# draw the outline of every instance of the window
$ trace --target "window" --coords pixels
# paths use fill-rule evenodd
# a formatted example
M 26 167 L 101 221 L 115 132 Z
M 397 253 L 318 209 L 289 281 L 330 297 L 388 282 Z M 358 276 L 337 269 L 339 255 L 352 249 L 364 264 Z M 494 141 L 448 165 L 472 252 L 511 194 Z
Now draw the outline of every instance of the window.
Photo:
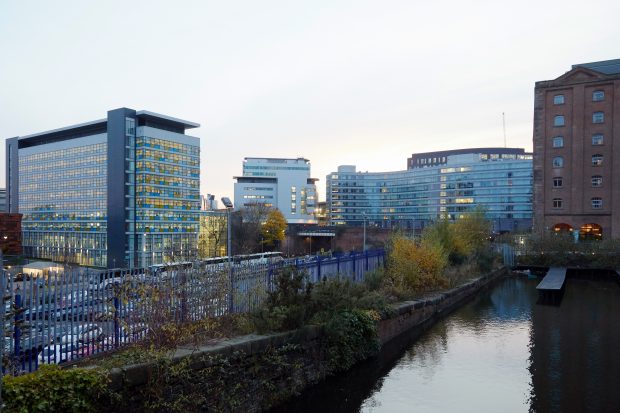
M 602 198 L 598 197 L 594 197 L 592 198 L 591 199 L 591 205 L 593 209 L 601 209 L 603 205 L 603 203 Z
M 592 136 L 592 145 L 596 146 L 601 145 L 603 145 L 603 135 L 601 134 L 596 134 Z
M 563 115 L 556 115 L 554 118 L 554 126 L 564 126 L 565 124 L 565 119 Z
M 560 94 L 559 95 L 555 95 L 553 99 L 553 104 L 556 105 L 561 105 L 565 103 L 564 95 Z
M 592 166 L 601 166 L 603 161 L 603 155 L 597 154 L 593 155 L 592 156 Z
M 604 91 L 600 90 L 599 90 L 592 92 L 592 101 L 598 102 L 599 101 L 603 101 L 604 99 Z
M 592 122 L 595 123 L 604 123 L 604 113 L 599 111 L 600 112 L 594 112 L 592 116 Z
M 602 185 L 603 180 L 602 176 L 598 175 L 594 175 L 591 179 L 591 183 L 592 187 L 601 187 Z
M 553 148 L 560 148 L 564 147 L 564 143 L 563 138 L 562 136 L 556 136 L 558 137 L 554 137 L 552 141 Z
M 553 198 L 552 203 L 554 209 L 558 209 L 563 207 L 563 202 L 561 198 Z
M 561 188 L 563 185 L 563 178 L 561 177 L 554 177 L 553 180 L 553 187 L 556 188 Z
M 558 168 L 563 167 L 563 157 L 559 156 L 554 158 L 553 159 L 553 166 L 554 168 Z

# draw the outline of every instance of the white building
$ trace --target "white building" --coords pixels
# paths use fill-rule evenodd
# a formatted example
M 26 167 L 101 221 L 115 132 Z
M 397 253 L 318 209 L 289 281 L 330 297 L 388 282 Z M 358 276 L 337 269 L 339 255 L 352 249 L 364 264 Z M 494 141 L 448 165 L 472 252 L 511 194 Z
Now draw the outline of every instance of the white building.
M 245 206 L 259 203 L 278 208 L 282 212 L 289 224 L 313 224 L 317 223 L 314 213 L 317 199 L 315 182 L 319 179 L 310 178 L 310 160 L 303 158 L 290 159 L 286 158 L 244 158 L 242 176 L 234 177 L 236 181 L 234 190 L 235 198 L 235 208 L 239 209 Z

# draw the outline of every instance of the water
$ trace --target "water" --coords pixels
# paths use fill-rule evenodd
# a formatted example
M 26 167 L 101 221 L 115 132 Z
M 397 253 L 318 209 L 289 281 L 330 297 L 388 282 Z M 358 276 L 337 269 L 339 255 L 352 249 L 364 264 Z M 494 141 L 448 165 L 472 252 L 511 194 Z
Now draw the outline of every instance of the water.
M 406 337 L 388 345 L 378 358 L 312 388 L 277 411 L 302 412 L 529 412 L 620 412 L 620 287 L 614 281 L 569 279 L 561 306 L 537 305 L 536 279 L 508 278 L 500 281 L 491 289 L 417 336 Z

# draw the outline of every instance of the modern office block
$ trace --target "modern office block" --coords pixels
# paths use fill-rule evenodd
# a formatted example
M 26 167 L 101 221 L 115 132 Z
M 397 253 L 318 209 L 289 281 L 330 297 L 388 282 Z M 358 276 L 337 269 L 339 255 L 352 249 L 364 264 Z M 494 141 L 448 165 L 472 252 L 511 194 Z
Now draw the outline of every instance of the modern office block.
M 414 154 L 407 163 L 412 169 L 392 172 L 357 172 L 354 165 L 340 166 L 337 171 L 327 176 L 326 198 L 330 225 L 345 225 L 362 226 L 365 220 L 368 225 L 383 228 L 397 228 L 417 230 L 440 218 L 455 220 L 479 206 L 484 209 L 496 232 L 530 229 L 532 220 L 532 155 L 522 149 L 508 148 L 479 148 L 473 149 Z M 419 164 L 410 160 L 431 159 Z
M 311 177 L 311 170 L 310 161 L 304 158 L 287 159 L 283 158 L 244 158 L 242 176 L 235 177 L 235 208 L 238 209 L 248 205 L 261 204 L 279 209 L 290 224 L 313 224 L 317 222 L 314 215 L 316 203 L 316 179 Z
M 570 232 L 574 236 L 583 239 L 620 238 L 620 190 L 618 178 L 620 174 L 620 149 L 614 148 L 620 136 L 619 127 L 620 113 L 620 59 L 606 61 L 574 65 L 571 70 L 553 80 L 536 82 L 534 110 L 534 226 L 536 231 Z
M 142 267 L 161 262 L 179 260 L 196 254 L 200 204 L 199 183 L 200 164 L 199 139 L 185 134 L 186 129 L 199 127 L 196 123 L 150 112 L 121 108 L 108 112 L 104 119 L 6 140 L 7 204 L 8 211 L 22 213 L 23 244 L 25 256 L 98 267 Z

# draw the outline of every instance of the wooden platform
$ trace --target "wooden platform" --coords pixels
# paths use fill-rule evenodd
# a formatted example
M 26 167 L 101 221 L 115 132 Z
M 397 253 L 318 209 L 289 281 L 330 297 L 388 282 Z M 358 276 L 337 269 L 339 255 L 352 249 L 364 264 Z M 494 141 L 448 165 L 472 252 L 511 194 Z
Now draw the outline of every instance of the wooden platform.
M 567 268 L 563 267 L 550 267 L 546 275 L 536 288 L 543 291 L 559 291 L 563 289 L 566 277 Z
M 542 281 L 538 284 L 537 289 L 539 293 L 539 304 L 543 304 L 560 305 L 564 292 L 564 287 L 566 278 L 567 268 L 563 267 L 551 267 Z

